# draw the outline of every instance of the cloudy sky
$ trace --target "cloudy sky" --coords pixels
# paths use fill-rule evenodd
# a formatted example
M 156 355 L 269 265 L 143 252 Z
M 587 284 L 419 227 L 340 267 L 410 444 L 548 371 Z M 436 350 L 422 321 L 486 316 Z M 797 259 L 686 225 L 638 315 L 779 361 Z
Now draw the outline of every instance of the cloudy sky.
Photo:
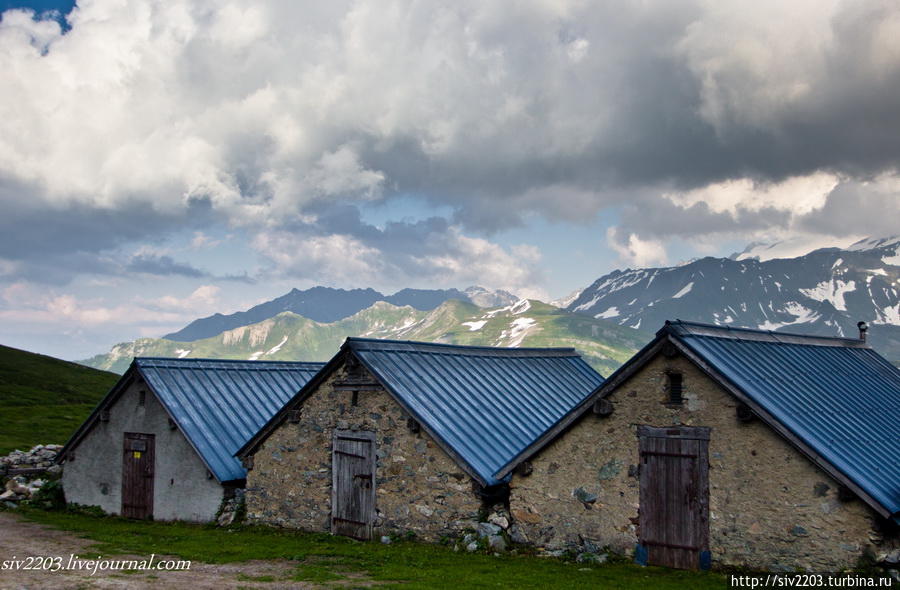
M 895 0 L 693 1 L 334 1 L 124 0 L 3 1 L 0 42 L 0 343 L 75 359 L 104 351 L 117 341 L 166 333 L 197 317 L 240 309 L 298 287 L 437 288 L 477 284 L 541 298 L 560 297 L 617 267 L 663 265 L 702 255 L 727 255 L 751 242 L 801 238 L 817 245 L 848 243 L 859 236 L 898 234 L 900 172 L 900 5 Z

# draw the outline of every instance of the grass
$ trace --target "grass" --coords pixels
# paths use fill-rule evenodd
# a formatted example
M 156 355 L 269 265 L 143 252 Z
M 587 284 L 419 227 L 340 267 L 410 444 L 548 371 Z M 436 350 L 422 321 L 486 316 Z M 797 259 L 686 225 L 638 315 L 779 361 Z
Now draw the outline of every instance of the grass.
M 5 454 L 17 448 L 25 450 L 39 443 L 64 443 L 118 379 L 118 375 L 93 369 L 69 362 L 0 345 L 0 417 L 4 423 L 0 433 L 0 454 Z
M 448 547 L 410 542 L 399 542 L 388 545 L 360 542 L 328 535 L 259 527 L 237 527 L 226 529 L 182 523 L 142 522 L 112 517 L 96 517 L 68 512 L 48 512 L 23 507 L 21 514 L 32 521 L 75 533 L 97 542 L 90 550 L 104 556 L 119 554 L 164 554 L 199 562 L 218 563 L 281 559 L 296 561 L 296 568 L 289 580 L 329 585 L 346 583 L 348 578 L 362 575 L 388 588 L 420 589 L 499 588 L 570 588 L 675 589 L 689 586 L 694 590 L 725 587 L 726 579 L 722 574 L 677 571 L 658 568 L 644 568 L 628 563 L 587 565 L 525 555 L 509 556 L 458 553 Z

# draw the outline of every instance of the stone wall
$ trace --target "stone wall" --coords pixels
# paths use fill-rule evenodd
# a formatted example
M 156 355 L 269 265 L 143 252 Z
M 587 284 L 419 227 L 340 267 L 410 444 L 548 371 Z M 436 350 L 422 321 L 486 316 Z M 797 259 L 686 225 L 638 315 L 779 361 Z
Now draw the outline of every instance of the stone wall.
M 407 426 L 407 414 L 386 391 L 358 392 L 357 405 L 352 405 L 352 392 L 334 391 L 333 382 L 346 378 L 344 368 L 339 368 L 302 404 L 302 417 L 299 423 L 285 422 L 269 436 L 256 452 L 247 479 L 247 521 L 317 531 L 330 531 L 332 438 L 334 429 L 368 430 L 376 432 L 376 512 L 375 535 L 415 533 L 421 539 L 435 541 L 446 535 L 454 536 L 463 530 L 475 528 L 482 503 L 473 488 L 473 480 L 423 431 L 412 433 Z
M 213 478 L 200 457 L 180 430 L 169 427 L 168 414 L 147 385 L 139 381 L 131 385 L 110 408 L 109 422 L 97 421 L 73 451 L 74 457 L 66 460 L 62 478 L 64 491 L 67 502 L 101 507 L 106 513 L 117 514 L 121 513 L 123 449 L 124 432 L 155 434 L 155 472 L 153 496 L 153 517 L 157 520 L 182 520 L 204 522 L 214 519 L 223 498 L 223 487 Z M 138 403 L 140 390 L 146 391 L 144 405 Z
M 637 425 L 712 427 L 709 449 L 710 517 L 710 548 L 716 565 L 744 565 L 762 569 L 830 571 L 853 566 L 867 549 L 877 555 L 898 547 L 897 535 L 879 530 L 877 515 L 860 500 L 842 501 L 837 498 L 838 484 L 759 420 L 743 424 L 734 417 L 737 401 L 684 358 L 667 359 L 660 354 L 611 394 L 615 412 L 605 419 L 590 413 L 532 459 L 533 474 L 512 477 L 510 503 L 512 516 L 530 542 L 550 548 L 592 544 L 630 554 L 636 542 L 639 501 Z M 669 368 L 684 374 L 684 403 L 676 408 L 666 405 L 665 372 Z

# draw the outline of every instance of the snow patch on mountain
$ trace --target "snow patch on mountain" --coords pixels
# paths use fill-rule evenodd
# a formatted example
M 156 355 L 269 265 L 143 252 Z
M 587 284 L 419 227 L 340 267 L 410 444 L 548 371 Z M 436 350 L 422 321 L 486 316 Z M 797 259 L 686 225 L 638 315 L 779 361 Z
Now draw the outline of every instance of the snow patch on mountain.
M 511 315 L 518 315 L 523 313 L 529 310 L 531 306 L 530 302 L 526 299 L 521 299 L 511 306 L 510 311 Z
M 520 346 L 527 334 L 537 326 L 536 321 L 532 318 L 524 317 L 514 319 L 509 325 L 509 329 L 502 332 L 498 341 L 498 345 L 506 339 L 505 345 L 509 347 L 516 347 Z
M 900 303 L 892 306 L 885 306 L 881 311 L 881 317 L 874 321 L 873 323 L 889 324 L 900 325 Z
M 175 352 L 178 355 L 177 358 L 185 358 L 192 351 L 189 349 L 176 349 Z
M 818 301 L 831 303 L 837 310 L 846 311 L 845 294 L 856 290 L 855 281 L 845 281 L 838 279 L 833 279 L 818 283 L 815 288 L 807 289 L 800 288 L 799 291 L 808 297 Z
M 595 314 L 594 318 L 603 319 L 607 319 L 617 317 L 620 315 L 618 308 L 615 306 L 613 306 L 601 313 Z
M 580 296 L 584 289 L 577 289 L 566 296 L 562 298 L 551 301 L 550 304 L 556 307 L 564 309 L 571 305 Z
M 280 342 L 265 353 L 266 356 L 274 354 L 278 352 L 284 345 L 288 341 L 288 337 L 286 334 Z
M 882 261 L 886 264 L 896 266 L 900 266 L 900 254 L 894 254 L 896 255 L 882 257 Z
M 462 325 L 468 327 L 470 331 L 477 331 L 481 329 L 486 323 L 487 325 L 487 320 L 480 320 L 482 321 L 477 321 L 463 322 Z
M 681 298 L 682 297 L 691 291 L 694 285 L 694 281 L 691 281 L 681 289 L 677 293 L 672 296 L 673 299 Z
M 803 236 L 793 237 L 771 243 L 751 243 L 743 252 L 732 254 L 730 258 L 737 261 L 754 260 L 762 262 L 777 259 L 787 259 L 801 257 L 821 248 L 834 247 L 846 249 L 857 237 L 836 241 L 832 237 L 822 236 Z
M 871 237 L 860 240 L 843 249 L 850 251 L 863 251 L 892 246 L 900 245 L 900 236 L 891 236 L 887 237 Z

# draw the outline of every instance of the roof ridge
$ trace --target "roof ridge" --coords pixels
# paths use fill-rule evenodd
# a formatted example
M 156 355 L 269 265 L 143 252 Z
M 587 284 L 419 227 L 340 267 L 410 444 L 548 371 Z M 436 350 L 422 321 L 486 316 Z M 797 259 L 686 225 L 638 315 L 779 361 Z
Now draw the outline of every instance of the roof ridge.
M 845 337 L 824 336 L 787 332 L 779 332 L 734 326 L 725 326 L 677 319 L 675 320 L 666 320 L 665 325 L 658 331 L 657 335 L 668 333 L 678 336 L 710 337 L 752 341 L 767 341 L 773 343 L 870 349 L 871 347 L 863 340 Z
M 390 351 L 429 354 L 439 354 L 467 356 L 513 357 L 526 357 L 530 358 L 549 357 L 581 357 L 573 347 L 545 348 L 522 348 L 457 344 L 448 344 L 441 342 L 423 342 L 412 340 L 389 340 L 354 338 L 348 338 L 343 345 L 353 350 L 371 350 Z
M 432 348 L 449 352 L 453 351 L 464 353 L 468 351 L 475 352 L 490 352 L 497 356 L 505 354 L 513 356 L 520 356 L 533 355 L 537 353 L 551 353 L 555 356 L 566 356 L 579 355 L 574 347 L 501 347 L 482 345 L 468 345 L 434 342 L 348 337 L 344 344 L 356 349 L 356 344 L 371 344 L 378 348 L 388 348 L 392 346 L 397 346 L 399 351 L 404 349 L 399 347 L 418 348 Z
M 133 358 L 134 361 L 141 363 L 148 361 L 157 361 L 188 364 L 189 363 L 209 362 L 218 363 L 243 363 L 279 365 L 287 366 L 288 365 L 319 365 L 323 366 L 327 363 L 323 361 L 294 361 L 272 360 L 227 359 L 205 358 L 189 357 L 191 358 L 165 357 L 150 357 L 141 356 Z

